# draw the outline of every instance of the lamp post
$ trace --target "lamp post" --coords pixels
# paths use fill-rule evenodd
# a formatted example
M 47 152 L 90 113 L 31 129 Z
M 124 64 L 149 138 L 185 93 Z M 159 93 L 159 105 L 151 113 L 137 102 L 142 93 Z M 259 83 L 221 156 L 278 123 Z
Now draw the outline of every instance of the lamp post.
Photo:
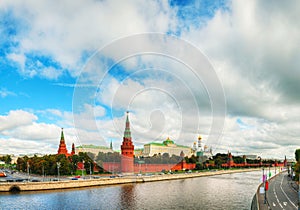
M 59 171 L 59 167 L 60 169 L 61 163 L 59 162 L 57 162 L 57 166 L 58 174 L 58 181 L 59 179 L 59 175 L 60 177 Z
M 28 161 L 27 162 L 27 169 L 28 181 L 29 183 L 30 175 L 29 169 L 30 171 L 30 165 Z
M 264 172 L 264 166 L 263 169 L 263 178 L 262 178 L 264 189 L 264 204 L 266 204 L 266 178 Z
M 84 165 L 85 161 L 83 159 L 82 164 L 83 162 L 82 169 L 82 178 L 83 176 Z
M 91 162 L 89 162 L 90 166 L 90 180 L 91 178 L 92 171 L 91 168 Z
M 42 172 L 43 176 L 41 177 L 43 177 L 42 181 L 44 181 L 44 163 L 42 166 Z

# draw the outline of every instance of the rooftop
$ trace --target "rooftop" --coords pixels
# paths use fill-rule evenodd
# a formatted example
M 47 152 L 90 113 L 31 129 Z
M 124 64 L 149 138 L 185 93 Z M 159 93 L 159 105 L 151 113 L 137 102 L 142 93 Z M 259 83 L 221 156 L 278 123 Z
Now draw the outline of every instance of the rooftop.
M 109 147 L 103 146 L 98 146 L 90 144 L 91 145 L 83 145 L 75 147 L 79 149 L 80 148 L 86 149 L 84 148 L 88 149 L 86 148 L 93 149 L 111 149 Z
M 146 144 L 144 145 L 152 145 L 164 147 L 169 147 L 167 146 L 171 144 L 177 146 L 175 147 L 186 148 L 190 148 L 189 146 L 179 145 L 174 143 L 174 141 L 170 140 L 168 136 L 167 140 L 163 141 L 163 143 L 153 142 Z

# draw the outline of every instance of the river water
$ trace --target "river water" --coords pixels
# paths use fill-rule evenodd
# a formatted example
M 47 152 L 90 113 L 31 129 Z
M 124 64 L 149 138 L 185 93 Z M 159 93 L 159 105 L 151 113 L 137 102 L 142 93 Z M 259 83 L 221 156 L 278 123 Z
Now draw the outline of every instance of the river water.
M 74 190 L 49 191 L 30 193 L 8 194 L 10 193 L 0 194 L 0 209 L 88 209 L 183 209 L 193 209 L 210 210 L 214 209 L 218 210 L 223 209 L 233 210 L 250 209 L 252 199 L 261 180 L 261 171 L 252 172 L 228 174 L 206 177 L 202 177 L 178 180 L 119 185 L 111 186 L 87 188 Z

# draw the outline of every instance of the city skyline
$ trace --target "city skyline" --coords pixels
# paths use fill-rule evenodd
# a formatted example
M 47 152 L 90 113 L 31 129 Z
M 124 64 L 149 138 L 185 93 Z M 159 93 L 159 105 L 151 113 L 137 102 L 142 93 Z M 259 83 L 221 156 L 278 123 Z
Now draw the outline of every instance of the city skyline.
M 258 1 L 245 2 L 237 1 L 200 1 L 183 2 L 179 1 L 123 2 L 111 1 L 76 1 L 71 4 L 63 2 L 58 6 L 50 1 L 38 2 L 34 1 L 22 2 L 1 1 L 0 6 L 0 33 L 3 38 L 0 41 L 0 100 L 0 154 L 21 154 L 46 152 L 56 154 L 61 128 L 63 126 L 68 150 L 73 141 L 77 147 L 82 144 L 90 144 L 108 146 L 112 140 L 114 148 L 119 148 L 122 140 L 126 111 L 130 112 L 132 139 L 136 147 L 142 147 L 145 143 L 155 141 L 160 142 L 168 137 L 181 145 L 192 145 L 200 133 L 205 144 L 212 146 L 214 153 L 225 153 L 229 150 L 234 154 L 257 154 L 267 158 L 294 158 L 294 152 L 299 147 L 300 125 L 298 121 L 300 114 L 300 102 L 299 51 L 298 47 L 300 28 L 297 18 L 300 6 L 298 1 L 283 2 L 277 1 L 270 3 Z M 219 114 L 218 109 L 212 110 L 214 102 L 207 81 L 192 74 L 188 63 L 181 63 L 167 55 L 161 54 L 131 54 L 124 58 L 118 60 L 118 56 L 124 52 L 124 48 L 112 50 L 113 44 L 139 34 L 150 34 L 154 32 L 166 36 L 165 43 L 178 39 L 180 43 L 193 46 L 206 58 L 205 62 L 210 64 L 223 89 L 217 89 L 225 98 L 225 115 Z M 149 36 L 139 42 L 126 43 L 127 49 L 138 47 L 145 49 L 158 44 Z M 209 140 L 215 119 L 222 119 L 224 126 L 217 130 L 220 138 L 216 140 Z M 167 46 L 180 57 L 180 49 L 175 45 Z M 195 54 L 191 54 L 191 63 L 199 59 Z M 110 70 L 105 72 L 105 66 L 111 66 Z

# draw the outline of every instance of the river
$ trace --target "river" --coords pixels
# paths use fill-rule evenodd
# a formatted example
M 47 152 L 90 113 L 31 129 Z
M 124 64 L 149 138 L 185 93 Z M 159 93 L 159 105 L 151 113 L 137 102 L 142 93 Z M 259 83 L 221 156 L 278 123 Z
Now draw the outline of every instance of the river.
M 49 191 L 13 194 L 6 193 L 0 194 L 0 209 L 94 209 L 187 209 L 193 209 L 210 210 L 214 209 L 218 210 L 222 209 L 235 210 L 250 209 L 252 198 L 256 191 L 261 179 L 261 171 L 254 171 L 252 172 L 228 174 L 214 176 L 193 178 L 178 180 L 118 185 L 112 186 L 96 187 L 72 190 Z

